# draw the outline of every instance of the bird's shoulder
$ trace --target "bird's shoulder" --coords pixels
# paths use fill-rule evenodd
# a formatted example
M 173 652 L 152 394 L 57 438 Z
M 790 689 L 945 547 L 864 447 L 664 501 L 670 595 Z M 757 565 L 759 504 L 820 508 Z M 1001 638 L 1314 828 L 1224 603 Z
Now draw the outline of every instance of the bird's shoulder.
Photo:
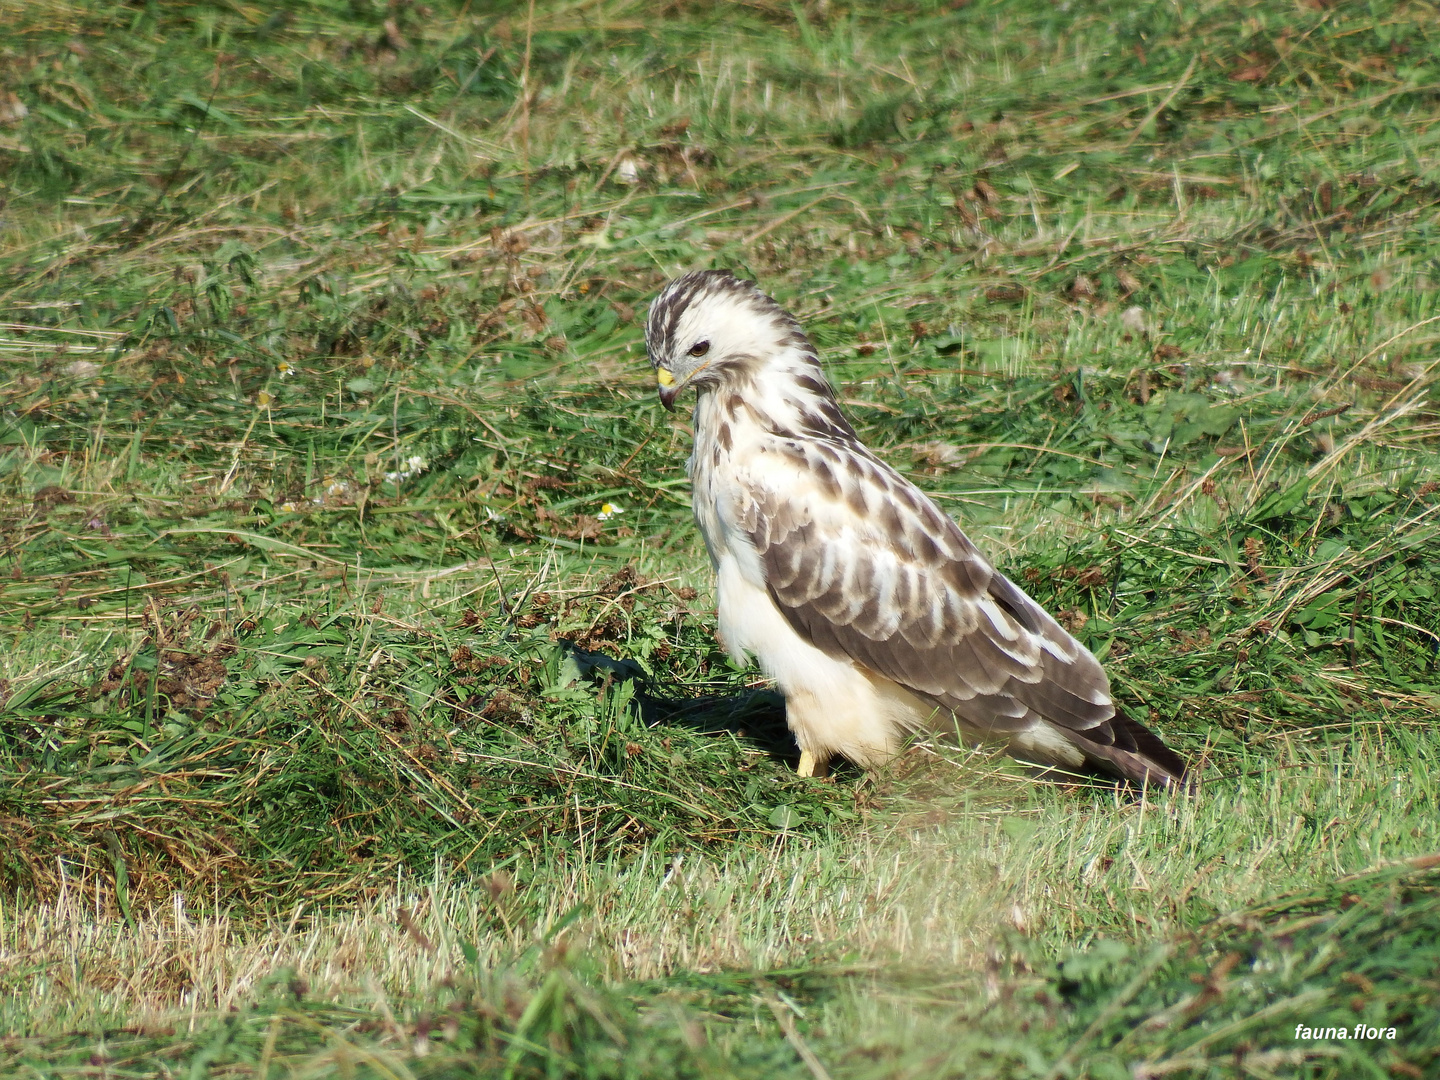
M 867 447 L 847 425 L 775 425 L 743 412 L 728 422 L 730 449 L 718 459 L 741 526 L 749 533 L 760 551 L 789 542 L 859 542 L 869 548 L 891 548 L 907 560 L 937 566 L 945 562 L 985 560 L 957 524 L 922 491 Z

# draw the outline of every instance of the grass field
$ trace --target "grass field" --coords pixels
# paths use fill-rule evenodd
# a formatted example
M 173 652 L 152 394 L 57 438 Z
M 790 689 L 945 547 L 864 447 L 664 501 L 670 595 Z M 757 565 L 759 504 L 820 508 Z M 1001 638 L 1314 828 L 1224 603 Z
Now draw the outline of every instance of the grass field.
M 1075 1078 L 1436 1076 L 1440 1052 L 1440 9 L 1428 2 L 1047 2 L 690 4 L 319 0 L 289 4 L 0 0 L 0 1074 L 30 1077 L 324 1077 Z M 704 265 L 747 272 L 803 319 L 862 437 L 938 499 L 998 562 L 1103 658 L 1126 705 L 1197 763 L 1189 797 L 1042 782 L 1001 757 L 941 743 L 918 745 L 882 773 L 800 782 L 777 697 L 715 645 L 710 571 L 688 511 L 688 418 L 656 403 L 640 336 L 646 303 L 668 277 Z M 1301 1027 L 1375 1029 L 1356 1038 L 1298 1035 Z

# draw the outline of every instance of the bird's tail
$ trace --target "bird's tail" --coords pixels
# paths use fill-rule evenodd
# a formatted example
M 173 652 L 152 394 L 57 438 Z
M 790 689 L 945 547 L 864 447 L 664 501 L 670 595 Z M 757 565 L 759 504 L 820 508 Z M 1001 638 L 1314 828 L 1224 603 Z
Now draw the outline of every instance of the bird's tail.
M 1184 787 L 1187 777 L 1187 765 L 1184 759 L 1141 723 L 1131 718 L 1117 708 L 1111 720 L 1100 728 L 1081 733 L 1066 729 L 1060 729 L 1099 771 L 1124 778 L 1134 783 L 1170 787 Z M 1112 738 L 1108 744 L 1097 738 L 1107 727 Z

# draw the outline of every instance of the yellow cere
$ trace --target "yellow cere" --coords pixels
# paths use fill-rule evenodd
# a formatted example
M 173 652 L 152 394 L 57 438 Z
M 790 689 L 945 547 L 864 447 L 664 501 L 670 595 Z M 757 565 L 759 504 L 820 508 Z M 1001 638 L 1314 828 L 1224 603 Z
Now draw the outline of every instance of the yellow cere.
M 673 374 L 668 370 L 662 367 L 657 367 L 656 372 L 656 380 L 658 384 L 663 387 L 671 387 L 675 382 Z

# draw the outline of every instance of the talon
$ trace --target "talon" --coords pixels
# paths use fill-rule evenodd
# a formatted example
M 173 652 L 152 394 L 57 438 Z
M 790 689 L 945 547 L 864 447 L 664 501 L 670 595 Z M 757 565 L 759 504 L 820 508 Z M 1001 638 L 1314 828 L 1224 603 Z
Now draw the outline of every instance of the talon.
M 829 768 L 828 760 L 818 761 L 810 751 L 803 749 L 797 771 L 797 776 L 804 778 L 823 778 L 828 776 Z

